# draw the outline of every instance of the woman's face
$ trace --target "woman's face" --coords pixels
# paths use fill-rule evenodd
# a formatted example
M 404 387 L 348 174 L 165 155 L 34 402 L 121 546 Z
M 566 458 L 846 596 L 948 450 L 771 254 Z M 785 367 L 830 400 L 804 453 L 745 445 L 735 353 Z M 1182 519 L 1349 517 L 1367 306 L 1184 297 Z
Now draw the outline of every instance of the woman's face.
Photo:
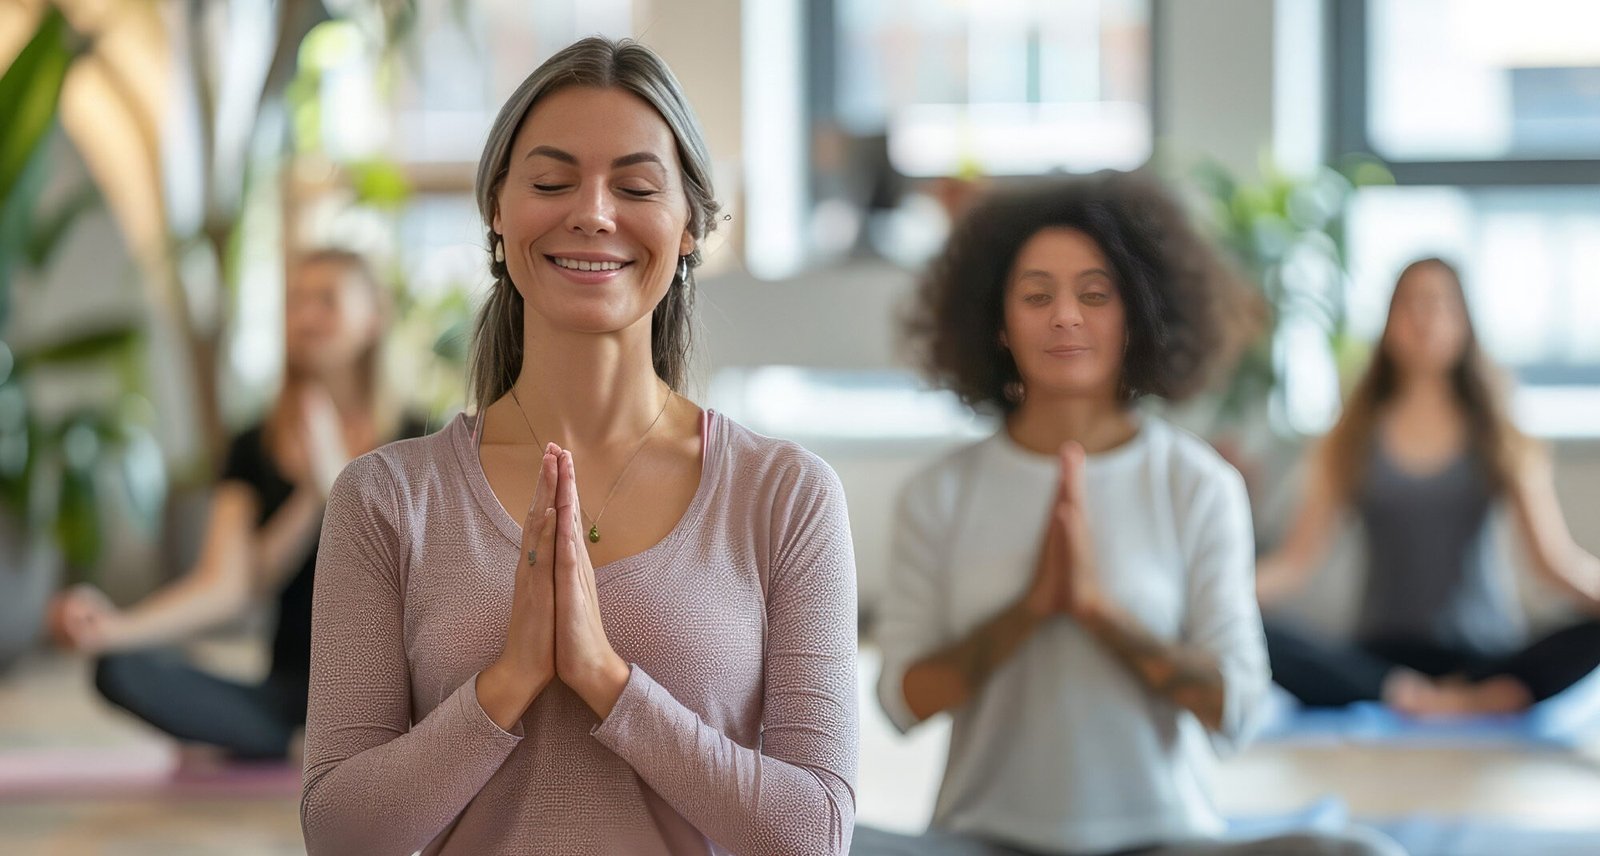
M 1385 334 L 1385 344 L 1391 357 L 1402 371 L 1435 373 L 1452 370 L 1460 360 L 1468 338 L 1468 319 L 1455 280 L 1449 272 L 1437 265 L 1423 265 L 1406 274 L 1397 285 Z
M 1005 286 L 1003 343 L 1010 349 L 1030 397 L 1043 393 L 1061 396 L 1115 398 L 1121 378 L 1126 342 L 1125 307 L 1109 264 L 1097 243 L 1081 230 L 1053 226 L 1035 233 L 1020 249 Z
M 291 366 L 301 372 L 313 375 L 325 375 L 350 368 L 372 345 L 381 333 L 382 314 L 372 285 L 358 267 L 332 260 L 302 264 L 288 282 L 285 311 L 286 355 Z
M 621 89 L 574 86 L 546 95 L 533 107 L 516 136 L 506 177 L 497 194 L 493 230 L 502 236 L 510 277 L 530 310 L 554 326 L 581 332 L 604 333 L 649 323 L 650 314 L 671 285 L 681 255 L 691 252 L 695 240 L 688 230 L 689 206 L 675 140 L 666 122 L 647 102 Z

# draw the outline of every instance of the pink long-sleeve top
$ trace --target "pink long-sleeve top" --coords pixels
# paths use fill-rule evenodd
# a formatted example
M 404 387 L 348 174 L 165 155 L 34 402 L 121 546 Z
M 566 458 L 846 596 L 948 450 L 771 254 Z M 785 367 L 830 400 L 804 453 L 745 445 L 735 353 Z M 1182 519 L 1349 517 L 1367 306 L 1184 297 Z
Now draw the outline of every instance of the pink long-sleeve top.
M 760 436 L 714 412 L 702 421 L 705 451 L 700 485 L 684 516 L 664 540 L 642 553 L 596 569 L 597 588 L 609 641 L 631 667 L 630 679 L 610 715 L 601 722 L 571 690 L 554 680 L 509 734 L 489 720 L 475 694 L 476 675 L 499 656 L 508 624 L 522 529 L 496 499 L 482 471 L 467 416 L 428 437 L 393 443 L 354 461 L 339 478 L 329 499 L 316 569 L 312 668 L 301 815 L 310 854 L 729 854 L 843 854 L 852 835 L 857 757 L 854 561 L 843 493 L 836 475 L 824 462 L 794 444 Z

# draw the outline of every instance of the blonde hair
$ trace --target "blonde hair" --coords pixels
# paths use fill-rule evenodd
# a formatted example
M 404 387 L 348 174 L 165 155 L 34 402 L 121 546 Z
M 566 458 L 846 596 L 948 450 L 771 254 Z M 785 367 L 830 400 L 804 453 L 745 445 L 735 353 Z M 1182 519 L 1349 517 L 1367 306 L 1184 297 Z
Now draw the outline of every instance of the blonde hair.
M 357 373 L 361 383 L 361 409 L 371 414 L 377 439 L 382 442 L 397 436 L 401 421 L 401 405 L 384 376 L 384 345 L 386 337 L 379 333 L 357 359 Z M 392 309 L 391 296 L 378 277 L 369 259 L 360 253 L 337 247 L 323 247 L 307 251 L 294 258 L 289 269 L 289 278 L 298 276 L 307 269 L 322 264 L 334 265 L 356 274 L 367 289 L 385 326 Z M 283 383 L 265 422 L 264 433 L 268 444 L 274 443 L 297 417 L 299 406 L 297 397 L 306 380 L 289 360 L 286 352 Z

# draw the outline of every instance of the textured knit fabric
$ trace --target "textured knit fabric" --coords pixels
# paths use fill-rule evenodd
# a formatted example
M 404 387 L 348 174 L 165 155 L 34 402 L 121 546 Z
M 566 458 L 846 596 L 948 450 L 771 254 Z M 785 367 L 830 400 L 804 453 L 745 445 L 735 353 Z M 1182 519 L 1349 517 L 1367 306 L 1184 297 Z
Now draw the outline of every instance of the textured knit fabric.
M 1063 616 L 1040 626 L 953 717 L 949 756 L 932 823 L 934 829 L 1043 852 L 1102 853 L 1215 836 L 1224 828 L 1202 779 L 1204 763 L 1213 750 L 1194 716 L 1146 688 L 1130 668 L 1085 629 Z M 1269 683 L 1261 622 L 1253 592 L 1253 543 L 1250 513 L 1242 478 L 1202 441 L 1152 416 L 1129 443 L 1086 460 L 1087 515 L 1103 591 L 1156 637 L 1215 655 L 1226 683 L 1222 726 L 1210 742 L 1228 746 L 1247 736 Z M 900 688 L 909 665 L 962 639 L 979 625 L 1020 599 L 1030 583 L 1059 472 L 1058 458 L 1024 451 L 1004 433 L 957 451 L 914 477 L 903 491 L 879 638 L 885 658 L 878 696 L 894 724 L 905 730 L 916 723 Z
M 317 573 L 302 822 L 310 854 L 740 854 L 831 854 L 847 852 L 853 826 L 857 752 L 854 564 L 844 498 L 836 475 L 819 459 L 791 443 L 764 438 L 716 414 L 703 421 L 706 449 L 699 488 L 676 528 L 652 549 L 595 569 L 602 614 L 613 648 L 633 666 L 625 690 L 602 723 L 569 688 L 554 680 L 509 734 L 490 721 L 474 694 L 476 674 L 497 659 L 506 634 L 522 529 L 492 494 L 464 416 L 433 436 L 389 445 L 356 461 L 340 476 L 329 501 Z
M 1508 567 L 1495 559 L 1489 534 L 1489 517 L 1495 493 L 1485 468 L 1471 454 L 1463 454 L 1437 472 L 1424 475 L 1409 474 L 1393 461 L 1380 439 L 1374 447 L 1356 504 L 1366 537 L 1367 572 L 1359 616 L 1358 639 L 1367 644 L 1420 644 L 1482 657 L 1507 654 L 1524 643 L 1526 631 Z

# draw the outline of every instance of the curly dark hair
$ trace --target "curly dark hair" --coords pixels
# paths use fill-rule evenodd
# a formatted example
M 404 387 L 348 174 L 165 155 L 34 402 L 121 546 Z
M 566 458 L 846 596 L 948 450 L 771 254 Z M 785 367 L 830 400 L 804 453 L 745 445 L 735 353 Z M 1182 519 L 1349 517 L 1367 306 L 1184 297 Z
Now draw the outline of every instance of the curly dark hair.
M 1006 388 L 1021 380 L 1013 356 L 999 343 L 1007 282 L 1019 251 L 1034 234 L 1048 227 L 1070 227 L 1091 236 L 1112 266 L 1116 286 L 1125 306 L 1129 341 L 1121 380 L 1127 401 L 1151 394 L 1174 402 L 1189 397 L 1204 386 L 1226 340 L 1223 315 L 1241 293 L 1239 279 L 1194 228 L 1176 200 L 1158 183 L 1138 174 L 1106 172 L 996 193 L 973 207 L 955 227 L 943 251 L 924 274 L 904 331 L 926 374 L 939 385 L 952 389 L 970 406 L 1012 412 L 1019 404 Z

